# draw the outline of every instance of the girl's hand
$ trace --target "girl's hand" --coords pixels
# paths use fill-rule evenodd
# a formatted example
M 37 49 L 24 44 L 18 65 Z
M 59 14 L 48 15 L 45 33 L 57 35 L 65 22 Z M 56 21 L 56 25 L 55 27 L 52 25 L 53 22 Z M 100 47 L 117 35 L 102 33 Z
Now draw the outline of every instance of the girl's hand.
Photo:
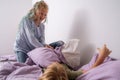
M 101 48 L 98 48 L 98 50 L 100 54 L 99 55 L 103 57 L 107 57 L 112 51 L 107 48 L 106 44 L 103 44 L 105 45 Z

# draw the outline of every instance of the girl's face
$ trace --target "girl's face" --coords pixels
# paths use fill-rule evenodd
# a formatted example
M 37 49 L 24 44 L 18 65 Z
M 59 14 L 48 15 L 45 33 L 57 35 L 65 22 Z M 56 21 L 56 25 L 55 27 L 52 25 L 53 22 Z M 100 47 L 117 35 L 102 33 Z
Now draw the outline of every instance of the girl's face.
M 39 8 L 41 9 L 36 10 L 36 15 L 38 20 L 43 21 L 47 16 L 48 10 L 44 9 Z

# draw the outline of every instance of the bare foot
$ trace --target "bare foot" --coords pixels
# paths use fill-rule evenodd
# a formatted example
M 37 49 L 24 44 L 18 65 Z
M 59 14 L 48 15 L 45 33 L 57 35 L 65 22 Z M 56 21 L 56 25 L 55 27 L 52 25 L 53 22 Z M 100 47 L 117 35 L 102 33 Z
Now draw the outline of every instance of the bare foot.
M 99 57 L 104 58 L 105 58 L 113 51 L 110 51 L 107 47 L 105 43 L 104 46 L 100 49 L 99 47 L 98 49 L 99 53 Z

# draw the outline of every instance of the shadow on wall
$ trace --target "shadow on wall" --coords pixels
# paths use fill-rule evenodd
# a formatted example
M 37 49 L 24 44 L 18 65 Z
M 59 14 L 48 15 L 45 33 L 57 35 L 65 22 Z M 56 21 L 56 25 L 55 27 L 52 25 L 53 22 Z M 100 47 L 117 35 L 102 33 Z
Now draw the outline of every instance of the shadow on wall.
M 75 38 L 80 39 L 80 43 L 79 45 L 78 52 L 82 55 L 80 56 L 81 58 L 81 66 L 89 62 L 92 57 L 94 53 L 95 46 L 94 45 L 90 43 L 90 32 L 88 24 L 88 17 L 87 12 L 83 10 L 84 11 L 77 11 L 75 15 L 75 16 L 71 30 L 69 34 L 70 34 L 69 37 L 69 39 L 71 39 Z

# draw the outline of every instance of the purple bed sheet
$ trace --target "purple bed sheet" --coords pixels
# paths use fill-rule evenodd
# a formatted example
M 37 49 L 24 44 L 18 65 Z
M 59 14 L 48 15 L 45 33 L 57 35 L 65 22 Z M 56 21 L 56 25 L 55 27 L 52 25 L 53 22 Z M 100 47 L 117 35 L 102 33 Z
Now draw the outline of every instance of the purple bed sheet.
M 104 62 L 105 63 L 103 63 L 97 67 L 93 69 L 90 70 L 84 74 L 83 74 L 76 78 L 78 79 L 75 80 L 120 80 L 120 60 L 115 59 L 110 57 L 107 57 Z M 95 62 L 98 55 L 99 54 L 95 54 L 89 63 L 85 65 L 81 68 L 80 69 L 88 70 L 94 62 Z
M 38 80 L 38 77 L 41 75 L 39 74 L 43 74 L 40 72 L 42 72 L 40 67 L 36 65 L 32 65 L 32 66 L 22 63 L 19 63 L 15 62 L 17 63 L 14 63 L 10 64 L 12 63 L 7 63 L 4 65 L 3 66 L 0 70 L 0 80 Z
M 31 63 L 30 63 L 31 61 L 28 61 L 27 64 L 23 63 L 16 63 L 18 62 L 13 63 L 9 62 L 3 65 L 0 69 L 0 80 L 38 80 L 38 78 L 41 74 L 42 76 L 42 70 L 39 66 L 35 65 L 31 65 Z M 99 66 L 87 72 L 86 73 L 81 75 L 76 78 L 76 80 L 120 80 L 120 60 L 117 60 L 110 57 L 107 57 L 103 64 L 102 64 Z M 99 54 L 95 54 L 89 63 L 78 69 L 83 69 L 88 70 L 95 61 L 98 55 Z M 60 57 L 61 54 L 59 54 L 59 57 Z M 57 52 L 59 53 L 59 51 Z M 64 63 L 64 60 L 63 61 Z

